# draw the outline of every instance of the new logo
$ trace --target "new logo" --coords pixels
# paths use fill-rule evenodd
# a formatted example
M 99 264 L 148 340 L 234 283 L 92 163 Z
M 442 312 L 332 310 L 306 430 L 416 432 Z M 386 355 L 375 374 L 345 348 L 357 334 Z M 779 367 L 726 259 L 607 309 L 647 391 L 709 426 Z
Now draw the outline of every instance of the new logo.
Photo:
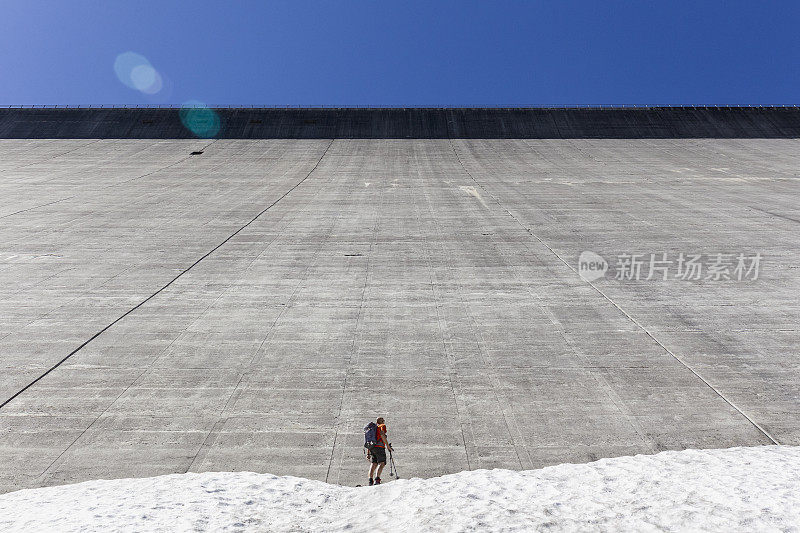
M 578 261 L 578 273 L 585 281 L 594 281 L 603 277 L 608 269 L 608 263 L 603 257 L 591 251 L 583 251 L 580 255 Z

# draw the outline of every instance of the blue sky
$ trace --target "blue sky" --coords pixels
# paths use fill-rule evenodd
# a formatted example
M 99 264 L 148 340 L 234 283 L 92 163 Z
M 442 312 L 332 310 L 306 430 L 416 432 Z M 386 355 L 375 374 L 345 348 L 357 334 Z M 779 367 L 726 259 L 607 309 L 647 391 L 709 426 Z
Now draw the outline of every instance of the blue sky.
M 545 105 L 594 104 L 800 104 L 800 2 L 720 1 L 500 1 L 263 1 L 11 0 L 4 2 L 0 24 L 0 104 L 180 104 L 189 100 L 226 105 Z M 126 51 L 142 55 L 150 63 L 139 74 L 158 73 L 159 82 L 143 92 L 121 82 L 114 69 L 115 59 Z

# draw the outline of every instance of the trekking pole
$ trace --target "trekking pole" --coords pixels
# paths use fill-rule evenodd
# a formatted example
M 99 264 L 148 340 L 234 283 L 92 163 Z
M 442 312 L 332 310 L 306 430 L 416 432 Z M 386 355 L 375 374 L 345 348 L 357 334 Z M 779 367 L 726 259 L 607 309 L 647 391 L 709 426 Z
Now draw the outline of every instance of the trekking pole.
M 391 447 L 389 448 L 390 468 L 390 476 L 394 475 L 395 479 L 399 479 L 399 477 L 395 463 L 393 459 L 393 456 Z

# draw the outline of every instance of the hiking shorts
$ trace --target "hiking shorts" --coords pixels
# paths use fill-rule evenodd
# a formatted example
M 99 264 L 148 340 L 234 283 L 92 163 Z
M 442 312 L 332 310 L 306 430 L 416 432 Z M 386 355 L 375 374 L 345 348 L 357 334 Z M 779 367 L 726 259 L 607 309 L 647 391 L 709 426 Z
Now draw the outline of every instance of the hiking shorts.
M 374 447 L 371 452 L 372 463 L 377 464 L 386 462 L 386 453 L 385 448 L 379 447 Z

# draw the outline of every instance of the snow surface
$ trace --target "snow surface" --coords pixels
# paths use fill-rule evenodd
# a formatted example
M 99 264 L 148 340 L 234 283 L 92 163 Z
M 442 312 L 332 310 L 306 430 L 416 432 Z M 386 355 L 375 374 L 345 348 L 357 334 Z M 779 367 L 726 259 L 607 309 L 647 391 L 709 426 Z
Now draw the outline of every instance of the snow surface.
M 532 530 L 565 531 L 800 531 L 800 447 L 767 446 L 721 450 L 692 450 L 598 460 L 588 464 L 566 464 L 532 471 L 484 470 L 464 472 L 432 479 L 396 480 L 377 487 L 343 487 L 300 478 L 251 473 L 176 474 L 151 478 L 85 482 L 80 484 L 26 490 L 0 495 L 0 531 L 183 531 L 187 530 L 230 531 L 247 530 L 328 532 L 333 531 L 511 531 Z

